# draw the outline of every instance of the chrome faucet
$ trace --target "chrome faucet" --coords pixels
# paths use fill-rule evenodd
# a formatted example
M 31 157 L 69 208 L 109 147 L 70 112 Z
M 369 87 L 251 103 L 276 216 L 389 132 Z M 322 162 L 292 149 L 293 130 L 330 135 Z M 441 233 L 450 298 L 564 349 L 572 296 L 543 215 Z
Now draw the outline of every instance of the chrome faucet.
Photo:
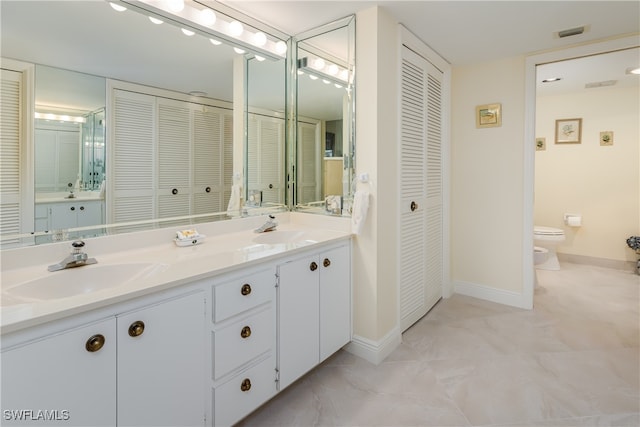
M 71 268 L 97 263 L 97 260 L 94 258 L 89 258 L 87 254 L 81 251 L 85 244 L 83 241 L 79 240 L 72 243 L 73 250 L 70 255 L 69 255 L 60 262 L 59 263 L 48 266 L 48 271 L 52 272 L 55 271 Z
M 263 225 L 253 231 L 257 233 L 261 233 L 275 230 L 278 224 L 276 220 L 274 215 L 269 215 L 267 221 Z

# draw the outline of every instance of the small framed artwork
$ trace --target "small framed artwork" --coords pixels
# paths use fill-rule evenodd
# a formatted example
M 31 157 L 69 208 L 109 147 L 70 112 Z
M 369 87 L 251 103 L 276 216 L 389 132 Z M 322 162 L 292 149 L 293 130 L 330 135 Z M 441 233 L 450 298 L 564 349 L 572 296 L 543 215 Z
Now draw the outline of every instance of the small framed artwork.
M 536 149 L 536 151 L 542 151 L 546 150 L 546 138 L 542 137 L 539 137 L 535 139 Z
M 575 118 L 573 119 L 564 119 L 556 120 L 555 137 L 555 144 L 568 143 L 581 144 L 581 132 L 582 118 Z
M 609 146 L 613 145 L 613 131 L 603 131 L 605 132 L 600 132 L 600 145 L 603 146 Z
M 501 104 L 497 103 L 498 104 L 492 104 L 480 105 L 476 107 L 476 127 L 478 128 L 497 127 L 501 126 Z

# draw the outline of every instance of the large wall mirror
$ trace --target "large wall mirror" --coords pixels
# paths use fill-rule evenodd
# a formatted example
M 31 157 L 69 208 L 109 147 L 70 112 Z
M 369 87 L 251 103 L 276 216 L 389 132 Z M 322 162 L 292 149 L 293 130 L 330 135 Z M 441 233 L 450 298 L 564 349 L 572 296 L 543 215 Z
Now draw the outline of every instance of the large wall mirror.
M 355 27 L 355 17 L 351 16 L 295 36 L 297 110 L 296 139 L 294 164 L 296 168 L 295 202 L 297 210 L 338 215 L 349 215 L 352 198 L 352 184 L 354 165 L 354 103 Z
M 30 170 L 34 205 L 20 207 L 33 212 L 33 226 L 21 225 L 20 233 L 36 232 L 22 243 L 32 244 L 103 233 L 125 232 L 192 221 L 207 221 L 231 218 L 227 213 L 234 195 L 239 197 L 240 215 L 255 207 L 283 207 L 285 202 L 285 150 L 284 145 L 285 55 L 266 58 L 243 51 L 238 47 L 182 28 L 179 20 L 153 18 L 132 9 L 118 12 L 105 1 L 14 1 L 2 3 L 1 41 L 2 57 L 35 64 L 35 103 Z M 267 42 L 287 36 L 269 28 Z M 56 232 L 78 228 L 82 231 L 69 234 Z M 235 125 L 240 117 L 244 122 L 240 132 Z M 240 194 L 232 191 L 237 183 Z

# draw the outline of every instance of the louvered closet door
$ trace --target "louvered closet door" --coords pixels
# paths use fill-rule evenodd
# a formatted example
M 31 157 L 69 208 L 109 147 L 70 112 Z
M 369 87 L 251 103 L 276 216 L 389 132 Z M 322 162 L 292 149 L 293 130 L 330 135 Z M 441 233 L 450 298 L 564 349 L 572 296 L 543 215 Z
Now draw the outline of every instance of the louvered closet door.
M 155 98 L 151 96 L 119 90 L 114 90 L 114 97 L 112 113 L 114 122 L 111 151 L 112 155 L 111 176 L 107 175 L 107 187 L 109 191 L 107 199 L 108 207 L 108 223 L 117 223 L 144 220 L 149 220 L 155 218 L 155 204 L 154 133 L 156 120 L 155 105 Z
M 224 184 L 223 201 L 223 211 L 227 208 L 231 194 L 231 190 L 233 183 L 233 116 L 232 112 L 224 112 L 224 136 L 223 141 L 224 149 L 223 147 L 224 155 L 222 159 L 223 165 L 223 180 Z
M 320 174 L 322 157 L 320 151 L 320 124 L 306 123 L 302 122 L 298 124 L 298 144 L 297 149 L 298 153 L 297 172 L 297 203 L 302 204 L 321 200 L 321 186 L 322 182 Z
M 427 61 L 403 46 L 401 80 L 400 207 L 400 273 L 401 327 L 403 331 L 425 315 L 442 296 L 442 202 L 441 135 L 441 73 Z
M 193 128 L 193 147 L 194 153 L 193 166 L 193 184 L 192 192 L 193 196 L 194 214 L 203 214 L 220 212 L 227 209 L 225 205 L 223 210 L 224 184 L 223 165 L 224 149 L 224 111 L 211 107 L 194 105 L 193 116 L 194 121 Z M 203 218 L 203 221 L 211 221 L 211 218 Z
M 262 203 L 284 204 L 284 154 L 283 150 L 284 144 L 284 120 L 250 113 L 248 132 L 248 188 L 262 191 Z
M 20 118 L 22 93 L 22 73 L 2 69 L 0 96 L 0 234 L 4 235 L 13 234 L 18 234 L 21 230 L 20 181 L 20 174 L 19 170 L 20 162 Z
M 157 208 L 158 218 L 167 218 L 191 215 L 191 194 L 192 182 L 191 155 L 192 139 L 191 112 L 190 105 L 185 102 L 161 98 L 157 98 L 158 114 L 158 145 L 157 157 L 158 165 L 157 184 Z M 167 221 L 163 225 L 171 225 Z M 177 221 L 181 223 L 185 221 Z

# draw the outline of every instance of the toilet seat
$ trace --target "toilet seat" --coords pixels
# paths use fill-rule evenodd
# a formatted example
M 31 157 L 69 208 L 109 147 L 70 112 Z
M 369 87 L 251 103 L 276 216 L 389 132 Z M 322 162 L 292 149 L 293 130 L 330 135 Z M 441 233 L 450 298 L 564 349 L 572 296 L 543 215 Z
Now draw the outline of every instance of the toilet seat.
M 539 226 L 535 226 L 534 229 L 534 235 L 545 236 L 563 236 L 564 234 L 564 230 L 556 228 L 551 227 Z

